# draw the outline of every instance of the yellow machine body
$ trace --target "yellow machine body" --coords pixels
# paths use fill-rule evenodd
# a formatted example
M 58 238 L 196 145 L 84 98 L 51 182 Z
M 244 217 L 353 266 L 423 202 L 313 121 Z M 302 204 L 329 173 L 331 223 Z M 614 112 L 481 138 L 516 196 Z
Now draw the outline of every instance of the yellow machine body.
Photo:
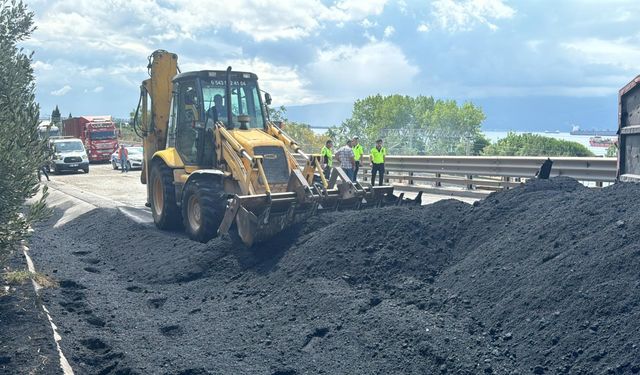
M 323 173 L 320 155 L 305 155 L 294 140 L 267 119 L 268 110 L 262 99 L 255 74 L 243 72 L 232 72 L 230 67 L 225 71 L 203 71 L 178 74 L 177 55 L 159 49 L 150 56 L 148 66 L 150 78 L 143 81 L 134 127 L 143 140 L 144 152 L 144 166 L 141 181 L 147 185 L 147 197 L 156 225 L 162 229 L 183 226 L 192 239 L 204 242 L 220 234 L 233 233 L 247 246 L 265 240 L 295 223 L 315 214 L 320 209 L 336 209 L 349 206 L 358 208 L 366 204 L 381 205 L 385 197 L 392 196 L 392 186 L 366 187 L 352 183 L 341 168 L 333 168 L 328 179 Z M 307 165 L 299 166 L 294 156 L 294 152 L 304 156 Z

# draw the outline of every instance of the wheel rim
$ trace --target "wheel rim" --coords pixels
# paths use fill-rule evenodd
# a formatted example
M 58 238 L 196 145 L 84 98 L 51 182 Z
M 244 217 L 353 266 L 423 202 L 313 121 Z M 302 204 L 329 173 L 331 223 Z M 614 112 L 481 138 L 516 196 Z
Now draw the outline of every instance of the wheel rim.
M 202 224 L 202 221 L 200 203 L 198 197 L 194 195 L 191 195 L 188 200 L 188 212 L 187 212 L 189 224 L 193 232 L 198 232 Z
M 162 215 L 164 200 L 162 179 L 157 175 L 153 182 L 153 201 L 154 211 L 158 217 Z

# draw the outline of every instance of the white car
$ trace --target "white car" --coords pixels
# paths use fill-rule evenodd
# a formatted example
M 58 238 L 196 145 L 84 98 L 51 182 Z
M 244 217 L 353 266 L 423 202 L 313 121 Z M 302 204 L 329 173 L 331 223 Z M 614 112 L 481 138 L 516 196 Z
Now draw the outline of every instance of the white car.
M 143 148 L 136 146 L 124 146 L 128 153 L 128 158 L 127 165 L 129 170 L 134 169 L 142 169 L 143 152 Z M 119 149 L 112 154 L 111 159 L 111 163 L 114 170 L 119 169 L 121 165 L 119 157 Z
M 82 170 L 86 173 L 89 173 L 89 162 L 87 154 L 83 144 L 81 140 L 73 137 L 51 137 L 49 143 L 52 152 L 52 156 L 47 166 L 50 171 L 55 175 L 64 171 L 73 171 Z

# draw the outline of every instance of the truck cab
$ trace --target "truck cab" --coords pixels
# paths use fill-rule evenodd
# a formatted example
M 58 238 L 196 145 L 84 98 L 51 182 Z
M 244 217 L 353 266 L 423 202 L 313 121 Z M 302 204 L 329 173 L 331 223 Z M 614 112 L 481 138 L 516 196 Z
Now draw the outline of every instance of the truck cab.
M 618 157 L 617 180 L 624 181 L 640 182 L 640 75 L 624 86 L 619 92 L 619 102 L 618 153 Z
M 77 138 L 67 137 L 56 137 L 54 138 L 50 138 L 49 144 L 52 152 L 52 156 L 49 165 L 49 170 L 55 174 L 65 171 L 76 171 L 81 170 L 89 174 L 89 161 L 86 150 L 81 140 Z

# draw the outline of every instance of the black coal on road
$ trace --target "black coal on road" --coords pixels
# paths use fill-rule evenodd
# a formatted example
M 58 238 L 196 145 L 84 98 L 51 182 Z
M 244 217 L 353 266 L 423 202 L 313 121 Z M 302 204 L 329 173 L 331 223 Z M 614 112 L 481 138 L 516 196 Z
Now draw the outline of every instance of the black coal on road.
M 228 240 L 215 240 L 206 245 L 193 242 L 176 233 L 166 233 L 133 224 L 115 211 L 97 209 L 59 228 L 41 227 L 33 242 L 39 267 L 61 280 L 61 288 L 44 295 L 63 334 L 62 348 L 78 373 L 127 374 L 509 374 L 631 374 L 640 372 L 640 232 L 640 186 L 624 184 L 593 191 L 570 179 L 558 178 L 546 181 L 534 181 L 515 189 L 495 194 L 473 206 L 451 200 L 419 208 L 397 207 L 321 215 L 251 250 L 237 249 Z

